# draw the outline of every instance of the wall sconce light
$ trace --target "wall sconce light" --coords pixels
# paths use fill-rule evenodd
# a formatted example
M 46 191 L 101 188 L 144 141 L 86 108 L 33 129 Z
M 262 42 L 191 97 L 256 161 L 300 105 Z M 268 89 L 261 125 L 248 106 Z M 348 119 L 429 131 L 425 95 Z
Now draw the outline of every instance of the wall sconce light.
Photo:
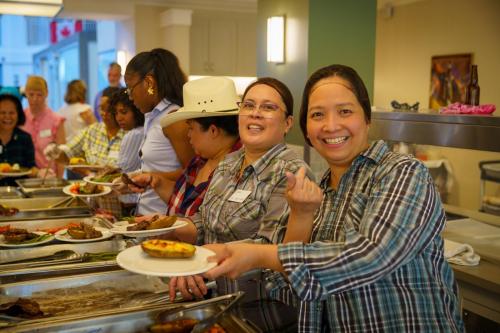
M 267 23 L 267 61 L 277 63 L 285 63 L 285 16 L 274 16 L 268 18 Z

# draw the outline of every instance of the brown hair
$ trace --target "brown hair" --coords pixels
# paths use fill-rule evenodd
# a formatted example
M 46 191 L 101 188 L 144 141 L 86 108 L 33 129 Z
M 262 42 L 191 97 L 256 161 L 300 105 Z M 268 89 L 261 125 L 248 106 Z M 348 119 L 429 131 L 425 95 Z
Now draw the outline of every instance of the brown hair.
M 293 97 L 288 87 L 282 82 L 277 79 L 269 77 L 263 77 L 258 79 L 252 83 L 246 88 L 242 97 L 242 101 L 244 99 L 250 89 L 255 86 L 261 84 L 266 85 L 272 88 L 278 92 L 281 98 L 285 105 L 286 109 L 285 111 L 287 116 L 293 116 Z
M 86 94 L 86 90 L 87 90 L 85 82 L 81 80 L 73 80 L 68 83 L 67 88 L 67 90 L 64 99 L 66 103 L 71 104 L 79 102 L 83 103 L 85 100 Z
M 357 72 L 353 68 L 343 65 L 335 64 L 321 68 L 312 74 L 306 83 L 302 97 L 302 103 L 300 109 L 299 121 L 302 132 L 306 142 L 311 146 L 311 142 L 307 137 L 307 114 L 310 94 L 314 85 L 323 79 L 331 77 L 340 77 L 348 82 L 351 90 L 360 104 L 364 112 L 366 122 L 370 124 L 371 118 L 371 105 L 368 93 L 366 87 Z

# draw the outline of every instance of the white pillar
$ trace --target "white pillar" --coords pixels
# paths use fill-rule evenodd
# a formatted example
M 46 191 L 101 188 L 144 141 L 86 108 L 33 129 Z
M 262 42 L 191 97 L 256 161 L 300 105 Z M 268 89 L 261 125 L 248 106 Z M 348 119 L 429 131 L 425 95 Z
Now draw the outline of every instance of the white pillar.
M 186 74 L 189 75 L 190 67 L 190 31 L 192 10 L 182 9 L 169 9 L 160 14 L 160 23 L 162 28 L 164 47 L 174 53 L 178 57 L 181 67 Z

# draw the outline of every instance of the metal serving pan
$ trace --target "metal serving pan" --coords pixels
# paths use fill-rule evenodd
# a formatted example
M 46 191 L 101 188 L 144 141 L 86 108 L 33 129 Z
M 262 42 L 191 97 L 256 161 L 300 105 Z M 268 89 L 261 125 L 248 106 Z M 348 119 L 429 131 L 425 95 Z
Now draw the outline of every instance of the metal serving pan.
M 49 277 L 64 276 L 72 274 L 80 274 L 101 271 L 118 270 L 120 269 L 115 260 L 105 260 L 103 261 L 91 262 L 63 263 L 55 265 L 38 266 L 15 269 L 2 269 L 2 265 L 0 265 L 0 284 L 41 279 Z M 127 241 L 120 238 L 113 238 L 115 239 L 100 242 L 82 243 L 68 243 L 26 248 L 8 249 L 0 250 L 0 262 L 7 262 L 50 255 L 62 250 L 70 250 L 81 255 L 88 253 L 117 252 L 121 251 L 127 247 Z
M 72 319 L 76 318 L 93 317 L 95 313 L 106 311 L 121 312 L 125 309 L 136 309 L 157 304 L 164 304 L 168 302 L 149 303 L 149 297 L 159 295 L 168 296 L 168 284 L 158 277 L 153 277 L 135 274 L 125 271 L 107 272 L 77 275 L 68 277 L 51 278 L 40 280 L 0 285 L 0 304 L 14 301 L 21 297 L 37 302 L 44 314 L 44 318 L 32 319 L 27 319 L 22 323 L 46 322 L 68 318 Z
M 9 221 L 28 220 L 50 218 L 57 218 L 70 217 L 87 216 L 91 216 L 90 208 L 80 199 L 72 201 L 69 207 L 61 206 L 63 207 L 48 208 L 59 203 L 67 197 L 40 197 L 38 198 L 6 199 L 0 199 L 0 204 L 9 207 L 14 207 L 19 209 L 18 213 L 12 216 L 0 216 L 0 221 Z
M 73 333 L 92 333 L 96 332 L 117 333 L 127 333 L 148 332 L 148 327 L 155 323 L 167 313 L 173 313 L 179 311 L 185 311 L 191 308 L 211 308 L 218 309 L 221 303 L 225 304 L 233 295 L 227 295 L 208 300 L 180 305 L 176 303 L 172 303 L 152 306 L 140 309 L 133 309 L 123 310 L 119 313 L 107 313 L 94 314 L 92 318 L 75 318 L 67 320 L 64 319 L 52 322 L 21 323 L 14 327 L 5 329 L 5 332 L 29 332 L 34 331 L 43 333 L 69 331 Z M 244 333 L 256 333 L 261 331 L 250 323 L 232 314 L 228 314 L 221 318 L 219 324 L 229 333 L 233 332 Z
M 0 199 L 6 199 L 19 198 L 23 197 L 22 193 L 15 187 L 11 186 L 0 186 Z
M 67 180 L 55 178 L 45 179 L 45 181 L 41 178 L 28 178 L 26 179 L 20 179 L 16 180 L 16 182 L 20 188 L 22 192 L 29 196 L 33 197 L 38 196 L 55 195 L 64 196 L 62 189 L 66 186 L 70 184 Z
M 50 219 L 26 220 L 13 221 L 5 222 L 7 221 L 0 222 L 0 227 L 9 225 L 12 227 L 26 229 L 30 231 L 35 231 L 45 229 L 55 228 L 59 227 L 63 227 L 71 223 L 76 223 L 85 222 L 94 226 L 101 227 L 110 228 L 113 226 L 111 222 L 97 217 L 76 217 L 72 218 Z M 0 254 L 0 263 L 2 258 Z

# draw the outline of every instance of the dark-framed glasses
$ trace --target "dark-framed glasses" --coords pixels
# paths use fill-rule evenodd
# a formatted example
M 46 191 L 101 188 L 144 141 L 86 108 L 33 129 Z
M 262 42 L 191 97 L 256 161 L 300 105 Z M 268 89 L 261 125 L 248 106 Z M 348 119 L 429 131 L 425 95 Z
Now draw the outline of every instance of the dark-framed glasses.
M 256 110 L 258 110 L 263 113 L 268 114 L 274 113 L 281 109 L 281 107 L 273 103 L 267 102 L 259 104 L 257 104 L 251 101 L 241 101 L 243 102 L 238 102 L 239 110 L 240 108 L 240 113 L 251 113 L 255 111 Z
M 145 79 L 143 78 L 142 78 L 130 88 L 126 88 L 126 94 L 129 96 L 131 96 L 133 92 L 133 90 Z

